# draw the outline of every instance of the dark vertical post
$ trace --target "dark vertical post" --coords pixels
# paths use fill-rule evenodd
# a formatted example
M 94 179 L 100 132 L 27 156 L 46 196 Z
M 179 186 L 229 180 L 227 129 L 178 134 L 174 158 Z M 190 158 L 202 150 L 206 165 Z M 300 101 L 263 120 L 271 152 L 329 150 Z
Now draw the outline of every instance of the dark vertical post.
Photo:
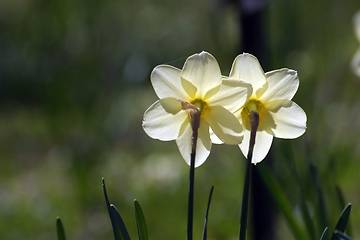
M 265 0 L 238 0 L 239 23 L 241 36 L 241 49 L 240 53 L 244 52 L 252 54 L 257 57 L 265 72 L 268 71 L 267 52 L 267 36 L 265 22 Z M 252 194 L 250 206 L 252 214 L 250 214 L 252 222 L 249 224 L 253 226 L 252 232 L 254 240 L 273 239 L 274 237 L 273 223 L 274 209 L 274 202 L 263 181 L 258 170 L 261 164 L 265 164 L 270 165 L 272 161 L 271 150 L 266 158 L 259 164 L 253 168 L 252 177 Z

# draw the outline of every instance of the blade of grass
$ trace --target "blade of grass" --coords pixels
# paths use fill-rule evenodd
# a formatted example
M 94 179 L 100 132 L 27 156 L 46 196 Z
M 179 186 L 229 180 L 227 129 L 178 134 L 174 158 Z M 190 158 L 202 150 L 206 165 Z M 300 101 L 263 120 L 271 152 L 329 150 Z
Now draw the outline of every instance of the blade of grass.
M 123 239 L 120 232 L 119 227 L 117 226 L 115 218 L 113 213 L 111 209 L 107 194 L 105 183 L 105 181 L 103 177 L 102 179 L 102 185 L 105 198 L 107 208 L 111 222 L 113 231 L 114 239 L 117 240 L 123 240 Z
M 204 225 L 203 238 L 201 239 L 206 240 L 207 238 L 207 229 L 208 217 L 210 205 L 213 192 L 214 186 L 211 187 L 211 188 L 209 197 L 208 202 L 206 213 L 205 221 Z
M 137 226 L 139 238 L 139 240 L 148 240 L 148 236 L 146 224 L 143 212 L 141 207 L 137 200 L 135 198 L 134 202 L 135 210 L 135 214 Z
M 324 198 L 322 189 L 320 183 L 319 177 L 317 169 L 314 165 L 310 164 L 310 170 L 312 174 L 314 182 L 315 182 L 316 190 L 317 207 L 318 213 L 318 223 L 319 231 L 320 233 L 324 227 L 329 226 L 329 222 Z
M 64 228 L 62 222 L 59 217 L 57 217 L 56 224 L 57 228 L 57 232 L 58 240 L 66 240 L 66 238 Z
M 336 231 L 335 229 L 334 234 L 336 235 L 338 240 L 353 240 L 351 238 L 347 236 L 343 233 L 339 231 Z
M 332 234 L 331 240 L 337 240 L 337 234 L 336 236 L 335 232 L 345 232 L 345 230 L 349 217 L 351 209 L 351 204 L 348 204 L 343 211 L 336 225 L 333 235 Z
M 344 209 L 346 205 L 344 197 L 342 192 L 339 186 L 336 186 L 336 191 L 339 201 L 339 202 L 341 209 Z M 346 229 L 348 235 L 352 236 L 353 235 L 352 233 L 352 229 L 350 219 L 349 220 L 346 227 L 347 227 L 347 231 Z
M 320 240 L 326 240 L 327 235 L 328 227 L 326 227 L 323 232 L 321 237 Z
M 335 187 L 336 192 L 339 202 L 341 209 L 344 209 L 346 205 L 345 202 L 343 194 L 339 186 L 337 184 Z
M 291 230 L 296 239 L 301 240 L 306 240 L 307 238 L 304 234 L 303 230 L 302 230 L 301 226 L 296 219 L 292 211 L 290 203 L 281 187 L 280 184 L 274 176 L 270 174 L 269 170 L 264 166 L 266 165 L 262 165 L 259 169 L 261 175 L 264 180 L 264 182 L 269 190 L 272 196 L 275 200 L 278 206 L 284 215 Z
M 308 236 L 309 234 L 310 239 L 316 239 L 316 234 L 315 225 L 311 217 L 309 209 L 303 196 L 301 196 L 300 203 L 300 205 L 302 216 L 304 220 L 307 230 Z
M 116 221 L 117 226 L 119 229 L 123 240 L 130 240 L 130 237 L 128 233 L 127 229 L 123 220 L 116 207 L 112 204 L 110 204 L 110 208 L 113 215 Z
M 298 186 L 300 197 L 300 207 L 303 219 L 304 220 L 309 239 L 313 240 L 317 240 L 318 235 L 316 232 L 315 225 L 311 217 L 311 215 L 307 204 L 305 199 L 304 192 L 305 192 L 296 169 L 294 157 L 293 153 L 295 152 L 293 151 L 286 153 L 286 157 L 289 168 Z M 289 150 L 293 148 L 288 148 Z

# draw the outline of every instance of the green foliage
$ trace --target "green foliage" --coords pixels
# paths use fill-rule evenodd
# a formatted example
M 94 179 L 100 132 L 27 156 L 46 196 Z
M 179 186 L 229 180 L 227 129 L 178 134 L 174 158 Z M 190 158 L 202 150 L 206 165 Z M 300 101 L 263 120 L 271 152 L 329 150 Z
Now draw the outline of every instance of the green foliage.
M 325 229 L 322 234 L 320 240 L 326 240 L 328 228 L 328 220 L 327 218 L 328 214 L 325 205 L 325 199 L 323 195 L 323 191 L 319 181 L 316 167 L 310 164 L 309 167 L 314 185 L 315 185 L 315 195 L 317 200 L 316 202 L 317 218 L 311 218 L 302 189 L 302 187 L 294 164 L 289 164 L 292 174 L 299 186 L 300 192 L 300 203 L 306 228 L 305 231 L 301 230 L 300 225 L 295 219 L 285 195 L 285 192 L 280 188 L 279 184 L 266 167 L 261 167 L 260 171 L 263 178 L 272 195 L 273 196 L 291 228 L 296 239 L 308 239 L 303 234 L 303 232 L 307 232 L 308 238 L 315 238 L 317 233 L 315 231 L 314 225 L 316 224 L 321 227 L 321 226 L 325 225 Z M 339 234 L 335 234 L 339 232 L 344 232 L 349 218 L 351 208 L 351 204 L 348 204 L 344 209 L 337 223 L 333 234 L 332 235 L 331 240 L 336 240 Z M 336 189 L 341 205 L 344 201 L 340 188 L 337 187 Z
M 336 186 L 336 193 L 338 197 L 340 206 L 342 208 L 344 208 L 344 209 L 344 210 L 349 208 L 348 212 L 349 211 L 350 213 L 350 209 L 351 205 L 349 204 L 346 205 L 345 202 L 344 197 L 342 191 L 339 186 Z M 352 230 L 351 225 L 349 220 L 345 225 L 346 225 L 347 231 L 347 232 L 351 237 L 352 235 Z M 344 207 L 344 206 L 347 206 L 345 208 Z
M 128 232 L 124 223 L 119 213 L 114 205 L 109 203 L 105 183 L 105 181 L 103 177 L 102 182 L 103 190 L 106 204 L 110 218 L 113 231 L 114 237 L 115 240 L 130 240 L 130 238 Z
M 288 199 L 287 198 L 286 194 L 281 187 L 280 183 L 278 181 L 270 172 L 265 166 L 261 166 L 263 167 L 259 167 L 261 174 L 262 178 L 263 178 L 265 183 L 276 202 L 279 208 L 286 219 L 287 222 L 292 232 L 296 239 L 300 240 L 304 240 L 307 239 L 306 234 L 305 236 L 304 231 L 301 226 L 301 225 L 295 217 L 293 213 L 291 205 Z
M 207 240 L 207 232 L 208 220 L 210 205 L 213 192 L 214 186 L 212 186 L 210 192 L 207 206 L 205 219 L 204 226 L 203 235 L 202 240 Z
M 121 216 L 116 208 L 113 204 L 110 204 L 110 210 L 112 214 L 114 217 L 116 223 L 115 227 L 113 224 L 113 228 L 118 228 L 121 234 L 121 238 L 118 239 L 125 240 L 131 240 L 127 229 L 123 220 Z M 118 234 L 115 238 L 115 240 L 117 240 Z
M 137 226 L 139 238 L 139 240 L 148 240 L 148 235 L 147 231 L 146 224 L 143 212 L 140 205 L 137 200 L 134 200 L 135 213 Z
M 347 236 L 343 233 L 340 231 L 335 231 L 334 234 L 336 235 L 337 239 L 342 240 L 353 240 L 351 238 Z
M 56 221 L 56 225 L 58 240 L 66 240 L 66 238 L 64 228 L 62 222 L 59 217 L 58 217 Z
M 110 203 L 109 202 L 107 195 L 106 187 L 105 186 L 105 181 L 103 177 L 102 182 L 103 190 L 105 199 L 108 212 L 110 218 L 113 231 L 114 237 L 115 240 L 121 240 L 123 239 L 121 235 L 120 230 L 116 222 L 115 216 Z
M 337 239 L 339 236 L 340 235 L 336 233 L 344 233 L 345 231 L 345 229 L 349 219 L 351 208 L 351 204 L 348 204 L 344 209 L 335 227 L 334 233 L 333 234 L 331 238 L 331 240 L 337 240 Z
M 323 232 L 322 236 L 321 236 L 320 240 L 326 240 L 327 235 L 328 227 L 326 227 Z

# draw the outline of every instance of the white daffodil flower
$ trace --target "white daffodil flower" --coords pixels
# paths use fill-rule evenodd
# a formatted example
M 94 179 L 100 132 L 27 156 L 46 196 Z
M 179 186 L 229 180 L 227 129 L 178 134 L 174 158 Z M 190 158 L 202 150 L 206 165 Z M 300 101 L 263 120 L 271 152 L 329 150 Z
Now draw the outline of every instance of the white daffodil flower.
M 245 131 L 243 140 L 239 147 L 246 158 L 249 149 L 250 131 L 250 127 L 249 114 L 253 111 L 258 113 L 259 117 L 259 125 L 256 133 L 255 144 L 252 159 L 252 163 L 256 164 L 264 159 L 268 152 L 272 143 L 273 137 L 279 138 L 290 139 L 296 138 L 300 136 L 305 132 L 307 118 L 304 110 L 291 100 L 297 91 L 299 84 L 298 76 L 296 71 L 288 69 L 275 70 L 264 74 L 263 70 L 257 58 L 250 54 L 243 53 L 237 56 L 233 64 L 229 77 L 242 80 L 251 83 L 253 88 L 253 92 L 250 98 L 239 110 L 235 112 L 235 116 L 239 119 Z
M 360 47 L 355 54 L 351 62 L 351 68 L 356 75 L 360 77 Z M 355 34 L 360 44 L 360 11 L 359 11 L 354 15 L 353 19 L 353 23 L 355 32 Z
M 191 117 L 191 111 L 196 108 L 200 113 L 200 124 L 198 128 L 198 136 L 196 148 L 195 168 L 204 163 L 210 153 L 212 143 L 210 139 L 210 131 L 213 131 L 220 140 L 227 144 L 239 144 L 243 138 L 243 130 L 241 125 L 233 113 L 248 100 L 252 92 L 252 88 L 250 84 L 242 81 L 229 79 L 223 80 L 219 66 L 215 58 L 207 52 L 202 52 L 199 54 L 194 54 L 187 59 L 182 70 L 176 68 L 168 65 L 162 65 L 155 67 L 151 75 L 151 82 L 159 100 L 149 107 L 144 114 L 143 125 L 144 131 L 152 138 L 167 141 L 175 140 L 182 156 L 190 166 L 192 126 Z

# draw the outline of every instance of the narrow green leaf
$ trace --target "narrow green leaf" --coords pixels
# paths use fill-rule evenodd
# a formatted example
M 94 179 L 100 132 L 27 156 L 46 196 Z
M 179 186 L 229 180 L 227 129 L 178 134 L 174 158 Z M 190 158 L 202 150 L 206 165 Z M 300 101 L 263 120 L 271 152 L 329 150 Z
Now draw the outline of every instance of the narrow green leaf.
M 306 227 L 306 231 L 308 235 L 308 239 L 312 240 L 316 240 L 318 238 L 318 234 L 317 234 L 315 229 L 315 225 L 311 217 L 311 215 L 307 204 L 304 195 L 304 190 L 299 176 L 297 172 L 295 163 L 294 158 L 293 151 L 290 151 L 291 148 L 288 148 L 289 150 L 286 155 L 287 163 L 292 174 L 298 186 L 296 187 L 299 189 L 300 199 L 300 207 L 303 219 Z
M 336 192 L 339 200 L 340 208 L 343 209 L 344 209 L 346 205 L 344 197 L 342 192 L 339 186 L 336 186 Z M 348 221 L 346 228 L 348 230 L 346 230 L 348 235 L 352 236 L 352 228 L 350 223 L 352 222 Z
M 336 192 L 340 205 L 341 209 L 344 209 L 345 205 L 345 202 L 343 194 L 339 186 L 337 184 L 335 188 Z
M 105 181 L 103 177 L 102 180 L 102 182 L 103 190 L 105 198 L 106 204 L 108 211 L 112 226 L 114 237 L 115 240 L 123 240 L 123 239 L 120 232 L 119 227 L 117 226 L 115 218 L 110 206 L 105 185 Z
M 137 226 L 139 238 L 139 240 L 148 240 L 148 236 L 146 224 L 143 212 L 140 205 L 136 199 L 134 201 L 135 210 L 135 214 Z
M 301 226 L 295 218 L 293 212 L 292 212 L 290 204 L 279 183 L 270 173 L 269 175 L 269 170 L 263 166 L 259 167 L 260 172 L 262 177 L 264 180 L 264 182 L 275 200 L 280 209 L 284 215 L 291 230 L 296 239 L 300 240 L 304 240 L 307 239 L 301 227 L 299 226 Z
M 300 205 L 302 216 L 304 220 L 306 226 L 307 232 L 308 233 L 310 238 L 312 239 L 316 239 L 318 237 L 317 233 L 316 235 L 315 226 L 310 214 L 309 208 L 305 200 L 303 195 L 301 193 L 300 201 Z
M 66 238 L 64 228 L 62 222 L 59 217 L 57 217 L 56 224 L 57 228 L 57 232 L 58 240 L 66 240 Z
M 122 219 L 121 216 L 116 208 L 113 204 L 110 204 L 110 208 L 113 215 L 116 221 L 117 225 L 117 226 L 119 229 L 123 240 L 130 240 L 130 236 L 129 235 L 126 227 L 125 224 Z
M 335 230 L 334 233 L 336 236 L 338 240 L 352 240 L 350 237 L 346 236 L 343 232 Z
M 337 240 L 337 236 L 336 236 L 335 232 L 345 232 L 345 230 L 349 217 L 351 209 L 351 204 L 348 204 L 343 211 L 337 223 L 333 234 L 331 240 Z
M 327 235 L 328 227 L 326 227 L 323 232 L 321 237 L 320 240 L 326 240 Z
M 312 174 L 311 174 L 315 183 L 316 188 L 317 204 L 318 218 L 318 222 L 319 232 L 322 231 L 323 228 L 327 226 L 329 226 L 329 222 L 325 204 L 325 202 L 322 189 L 320 183 L 319 177 L 317 169 L 314 165 L 310 164 L 310 170 Z
M 201 239 L 206 240 L 207 238 L 207 229 L 208 217 L 210 205 L 213 191 L 214 187 L 213 185 L 211 188 L 209 197 L 208 202 L 206 213 L 205 221 L 204 225 L 203 238 Z

